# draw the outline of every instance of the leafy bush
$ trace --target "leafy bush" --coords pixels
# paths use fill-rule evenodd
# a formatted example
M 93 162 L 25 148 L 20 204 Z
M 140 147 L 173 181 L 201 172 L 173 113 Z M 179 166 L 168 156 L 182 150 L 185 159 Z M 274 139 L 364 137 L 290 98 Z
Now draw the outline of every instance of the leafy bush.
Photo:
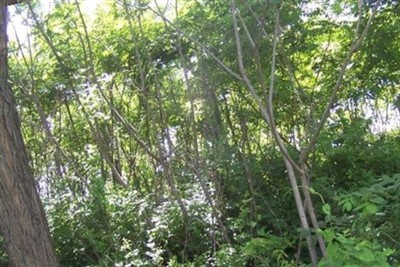
M 374 183 L 368 187 L 363 187 L 350 193 L 342 194 L 338 197 L 339 203 L 344 213 L 345 223 L 350 227 L 352 234 L 367 241 L 378 243 L 393 250 L 393 253 L 390 258 L 390 262 L 396 263 L 400 262 L 400 243 L 396 240 L 400 240 L 400 235 L 396 226 L 400 219 L 400 196 L 398 193 L 400 190 L 400 174 L 396 174 L 392 176 L 384 175 L 376 179 Z
M 331 229 L 323 231 L 323 235 L 327 243 L 327 251 L 328 257 L 320 262 L 319 266 L 323 267 L 348 266 L 346 267 L 355 266 L 381 266 L 383 267 L 390 266 L 388 262 L 388 258 L 393 252 L 393 250 L 383 248 L 379 245 L 371 242 L 367 240 L 351 237 L 347 234 L 336 233 Z

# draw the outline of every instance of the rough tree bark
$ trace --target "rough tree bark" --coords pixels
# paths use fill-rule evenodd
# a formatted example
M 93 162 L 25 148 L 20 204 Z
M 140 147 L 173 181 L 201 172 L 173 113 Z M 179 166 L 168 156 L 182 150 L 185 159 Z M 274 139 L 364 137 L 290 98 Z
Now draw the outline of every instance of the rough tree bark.
M 45 267 L 49 266 L 54 267 L 58 266 L 45 215 L 39 196 L 36 190 L 33 174 L 30 168 L 26 151 L 23 141 L 20 129 L 19 121 L 11 89 L 8 80 L 7 49 L 7 39 L 8 5 L 15 4 L 17 1 L 0 0 L 0 230 L 4 240 L 9 260 L 9 265 L 19 267 Z

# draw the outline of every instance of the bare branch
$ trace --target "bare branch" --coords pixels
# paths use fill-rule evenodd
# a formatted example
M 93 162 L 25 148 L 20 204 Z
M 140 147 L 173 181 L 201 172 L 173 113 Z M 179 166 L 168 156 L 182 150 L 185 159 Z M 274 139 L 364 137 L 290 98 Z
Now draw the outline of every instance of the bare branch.
M 290 156 L 284 144 L 282 139 L 279 134 L 271 117 L 270 110 L 264 106 L 261 99 L 258 95 L 255 89 L 246 72 L 245 67 L 243 61 L 243 55 L 239 33 L 238 29 L 237 12 L 235 1 L 231 0 L 232 17 L 233 23 L 233 28 L 234 34 L 237 50 L 237 57 L 239 68 L 242 78 L 242 79 L 248 88 L 252 96 L 256 102 L 263 117 L 266 121 L 270 128 L 276 142 L 281 152 L 286 159 L 292 164 L 296 171 L 302 174 L 302 171 Z M 275 34 L 274 38 L 275 42 L 279 35 Z M 271 69 L 275 69 L 274 65 Z M 275 50 L 273 53 L 276 53 L 276 47 Z M 271 83 L 274 85 L 274 82 Z
M 269 95 L 268 100 L 269 114 L 271 119 L 271 123 L 274 124 L 273 105 L 274 86 L 275 82 L 276 59 L 276 53 L 278 40 L 280 19 L 279 16 L 279 8 L 276 13 L 275 27 L 274 30 L 273 49 L 272 53 L 271 72 L 270 76 Z
M 237 13 L 237 14 L 246 34 L 246 36 L 247 36 L 250 43 L 253 49 L 256 47 L 255 43 L 249 31 L 247 26 L 242 17 L 240 14 L 239 10 Z

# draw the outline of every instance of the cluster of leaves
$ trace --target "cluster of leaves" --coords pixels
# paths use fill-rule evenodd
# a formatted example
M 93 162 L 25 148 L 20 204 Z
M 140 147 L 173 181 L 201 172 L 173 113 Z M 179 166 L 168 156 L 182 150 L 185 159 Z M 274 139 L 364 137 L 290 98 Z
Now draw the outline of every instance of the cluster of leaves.
M 399 219 L 398 195 L 399 179 L 399 166 L 400 160 L 398 156 L 398 132 L 379 136 L 374 141 L 365 129 L 363 134 L 357 130 L 357 123 L 352 128 L 341 134 L 342 138 L 340 144 L 336 143 L 327 156 L 329 164 L 325 163 L 321 167 L 320 171 L 324 172 L 327 176 L 320 177 L 324 182 L 316 185 L 327 199 L 331 198 L 331 203 L 335 203 L 332 208 L 324 208 L 326 228 L 322 233 L 328 244 L 328 253 L 330 257 L 322 262 L 322 266 L 373 266 L 389 266 L 398 264 L 399 260 L 398 252 L 400 244 L 396 241 L 400 238 L 397 231 L 393 227 Z
M 398 249 L 399 243 L 395 240 L 399 239 L 398 232 L 391 227 L 398 222 L 399 216 L 398 204 L 399 198 L 397 191 L 399 188 L 399 173 L 391 177 L 387 176 L 383 176 L 369 187 L 364 187 L 356 191 L 338 196 L 338 203 L 344 213 L 339 217 L 331 213 L 330 209 L 325 209 L 326 216 L 326 222 L 332 226 L 321 232 L 328 244 L 327 250 L 329 257 L 321 262 L 321 266 L 391 266 L 390 263 L 394 265 L 399 263 Z

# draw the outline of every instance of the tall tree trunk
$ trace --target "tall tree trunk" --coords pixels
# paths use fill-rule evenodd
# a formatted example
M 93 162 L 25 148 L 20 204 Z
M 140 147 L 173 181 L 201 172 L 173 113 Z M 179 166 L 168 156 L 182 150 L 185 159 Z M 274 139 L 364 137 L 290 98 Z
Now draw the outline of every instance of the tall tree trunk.
M 7 23 L 8 17 L 7 4 L 8 0 L 0 0 L 0 113 L 0 230 L 5 241 L 6 248 L 9 259 L 10 266 L 23 267 L 44 267 L 49 266 L 53 267 L 58 266 L 51 240 L 47 223 L 43 208 L 38 194 L 36 190 L 33 175 L 30 168 L 26 151 L 21 134 L 19 122 L 11 89 L 8 83 L 7 48 Z

